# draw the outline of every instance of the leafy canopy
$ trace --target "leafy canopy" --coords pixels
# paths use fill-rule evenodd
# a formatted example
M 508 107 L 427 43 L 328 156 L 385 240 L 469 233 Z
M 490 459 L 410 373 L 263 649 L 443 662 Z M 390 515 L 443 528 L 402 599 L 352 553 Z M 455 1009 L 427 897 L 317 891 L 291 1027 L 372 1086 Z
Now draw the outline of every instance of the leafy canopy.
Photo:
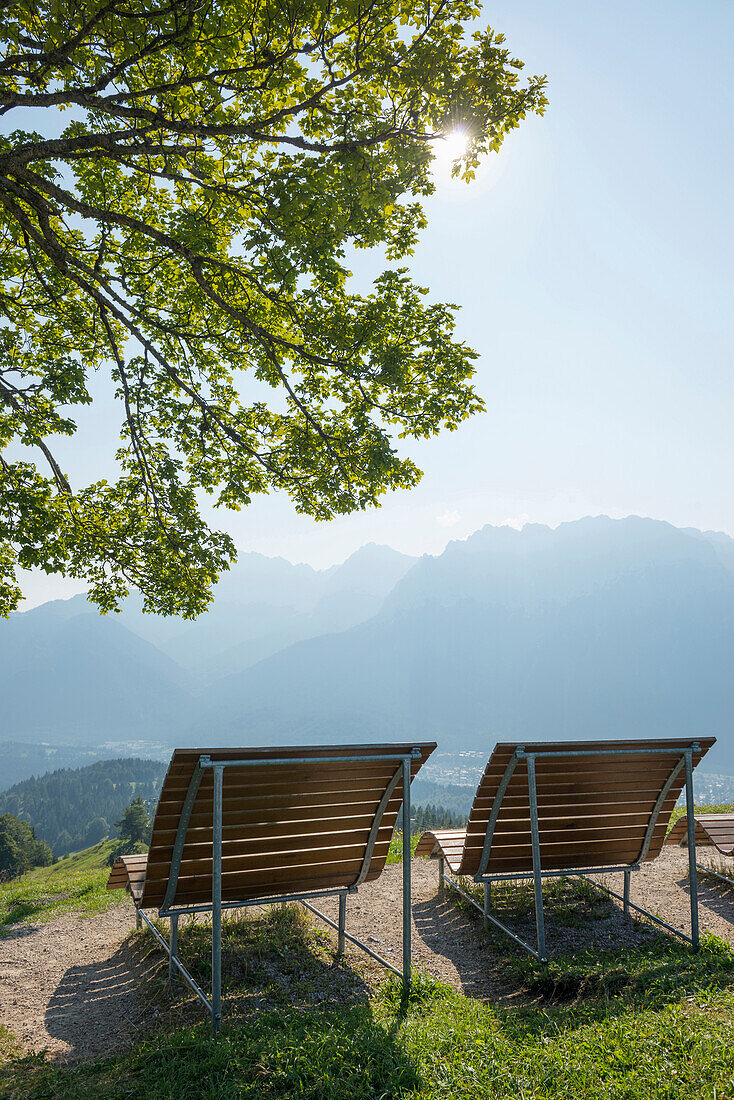
M 419 200 L 432 192 L 431 150 L 436 137 L 460 125 L 472 138 L 460 170 L 469 180 L 482 154 L 493 151 L 528 112 L 544 110 L 543 78 L 520 82 L 520 64 L 491 29 L 467 35 L 480 7 L 467 0 L 149 0 L 10 0 L 3 8 L 0 65 L 0 310 L 0 611 L 6 614 L 20 602 L 17 566 L 84 578 L 101 609 L 113 609 L 133 585 L 144 594 L 146 610 L 195 616 L 209 603 L 212 583 L 235 555 L 231 538 L 206 526 L 197 504 L 209 493 L 215 506 L 240 509 L 258 492 L 285 490 L 300 511 L 321 519 L 374 505 L 387 490 L 414 486 L 421 472 L 396 450 L 395 437 L 426 437 L 457 424 L 482 406 L 471 386 L 473 351 L 453 338 L 455 306 L 429 303 L 399 262 L 410 255 L 425 221 Z M 91 402 L 89 379 L 97 371 L 111 372 L 122 419 L 117 480 L 74 486 L 54 450 L 55 437 L 75 435 L 74 408 Z M 347 264 L 349 249 L 381 246 L 389 266 L 366 294 L 354 293 Z

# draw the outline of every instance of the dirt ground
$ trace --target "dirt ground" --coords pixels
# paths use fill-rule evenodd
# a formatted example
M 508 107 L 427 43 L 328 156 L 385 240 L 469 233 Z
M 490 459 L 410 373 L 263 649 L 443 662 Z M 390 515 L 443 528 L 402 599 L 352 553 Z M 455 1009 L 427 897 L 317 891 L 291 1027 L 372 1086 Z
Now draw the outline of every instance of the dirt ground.
M 141 985 L 162 962 L 162 952 L 152 949 L 152 936 L 131 936 L 135 921 L 131 902 L 90 918 L 67 916 L 39 926 L 21 925 L 0 942 L 0 1019 L 30 1052 L 44 1051 L 68 1061 L 101 1056 L 121 1048 L 146 1027 L 151 1010 L 140 993 Z M 450 892 L 437 893 L 437 863 L 427 860 L 413 860 L 413 965 L 472 996 L 491 1001 L 513 1001 L 497 974 L 510 942 L 500 933 L 485 934 L 477 911 L 454 904 Z M 401 866 L 394 865 L 348 900 L 347 929 L 399 968 L 401 964 Z M 656 860 L 632 876 L 632 900 L 687 932 L 691 926 L 685 850 L 670 847 Z M 610 947 L 646 942 L 654 933 L 647 924 L 626 922 L 614 902 L 601 910 L 601 918 L 578 923 L 548 920 L 548 951 L 566 952 L 587 946 Z M 700 878 L 700 927 L 734 944 L 734 889 L 710 877 Z M 353 948 L 347 952 L 347 961 L 359 962 L 360 975 L 376 980 L 385 972 L 375 964 L 363 965 L 364 955 Z M 526 938 L 533 935 L 532 913 L 520 919 L 503 909 L 501 917 Z M 337 901 L 329 899 L 320 904 L 326 914 L 336 918 Z M 621 891 L 621 877 L 608 876 L 608 884 Z

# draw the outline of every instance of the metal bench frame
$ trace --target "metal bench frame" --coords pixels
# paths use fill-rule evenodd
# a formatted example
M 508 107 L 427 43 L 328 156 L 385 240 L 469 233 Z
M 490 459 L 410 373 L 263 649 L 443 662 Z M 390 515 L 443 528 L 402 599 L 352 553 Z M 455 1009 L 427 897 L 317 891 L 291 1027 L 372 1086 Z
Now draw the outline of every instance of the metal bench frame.
M 358 947 L 402 979 L 404 990 L 409 992 L 411 979 L 411 875 L 410 804 L 411 766 L 413 760 L 422 758 L 420 749 L 414 747 L 410 752 L 398 754 L 369 754 L 327 757 L 290 757 L 278 759 L 214 760 L 203 753 L 199 758 L 190 781 L 177 827 L 167 889 L 157 916 L 170 919 L 170 935 L 168 943 L 142 908 L 136 906 L 138 917 L 144 921 L 169 957 L 169 980 L 173 981 L 179 973 L 210 1014 L 214 1034 L 220 1032 L 222 994 L 221 971 L 222 910 L 297 901 L 338 932 L 338 956 L 343 954 L 346 940 Z M 364 762 L 392 761 L 397 764 L 375 813 L 361 867 L 353 884 L 330 889 L 273 895 L 237 901 L 222 901 L 222 839 L 223 777 L 225 768 L 324 763 Z M 391 798 L 401 779 L 403 783 L 402 930 L 402 971 L 346 930 L 346 907 L 347 895 L 356 893 L 368 874 L 381 822 Z M 213 855 L 212 902 L 183 906 L 174 905 L 182 854 L 189 823 L 204 772 L 213 770 Z M 181 915 L 212 912 L 212 986 L 210 999 L 183 965 L 178 954 L 178 922 Z M 314 907 L 312 901 L 334 896 L 339 898 L 338 924 Z
M 522 745 L 516 748 L 505 770 L 492 805 L 479 866 L 473 880 L 484 885 L 484 904 L 480 904 L 458 885 L 446 871 L 444 856 L 439 853 L 439 891 L 446 884 L 482 913 L 485 922 L 494 924 L 541 962 L 547 962 L 542 890 L 542 878 L 585 877 L 597 887 L 622 902 L 625 916 L 633 909 L 691 944 L 696 951 L 699 947 L 698 882 L 696 857 L 693 788 L 693 754 L 701 751 L 699 743 L 694 742 L 684 750 L 661 788 L 649 819 L 640 853 L 632 863 L 615 866 L 543 870 L 541 864 L 535 762 L 538 758 L 565 758 L 590 756 L 670 753 L 670 747 L 579 750 L 566 750 L 526 752 Z M 647 856 L 661 809 L 674 782 L 685 767 L 685 780 L 691 921 L 691 937 L 630 900 L 630 886 L 631 872 L 639 869 Z M 495 829 L 503 799 L 519 760 L 527 761 L 533 871 L 492 873 L 487 872 Z M 492 882 L 533 879 L 537 942 L 535 948 L 513 932 L 490 911 Z M 624 891 L 622 895 L 589 876 L 624 872 Z

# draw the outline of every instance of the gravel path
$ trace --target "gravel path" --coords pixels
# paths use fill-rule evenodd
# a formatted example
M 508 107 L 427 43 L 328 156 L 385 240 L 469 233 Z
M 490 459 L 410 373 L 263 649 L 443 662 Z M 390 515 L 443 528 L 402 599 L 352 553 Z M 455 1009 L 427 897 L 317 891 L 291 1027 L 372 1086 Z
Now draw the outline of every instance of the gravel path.
M 161 961 L 161 952 L 148 950 L 150 937 L 134 942 L 134 908 L 128 903 L 91 918 L 63 917 L 40 926 L 22 925 L 0 941 L 0 1022 L 9 1028 L 30 1052 L 45 1050 L 68 1061 L 105 1055 L 128 1044 L 137 1032 L 145 1029 L 145 1004 L 139 990 L 144 979 Z M 415 966 L 482 1000 L 512 1002 L 497 975 L 508 941 L 501 934 L 486 936 L 478 913 L 454 905 L 448 890 L 442 896 L 437 893 L 437 864 L 431 860 L 413 860 L 413 954 Z M 347 929 L 401 968 L 401 867 L 389 866 L 378 881 L 363 888 L 348 901 Z M 632 899 L 687 931 L 689 924 L 686 851 L 672 847 L 632 877 Z M 550 951 L 588 945 L 610 946 L 643 942 L 652 935 L 646 925 L 625 923 L 617 906 L 610 905 L 604 919 L 575 927 L 547 924 Z M 734 890 L 709 877 L 700 881 L 700 927 L 734 943 Z M 353 948 L 347 951 L 363 974 L 384 974 L 376 964 L 363 967 L 364 954 Z M 336 901 L 327 900 L 321 906 L 328 915 L 336 917 Z M 526 935 L 531 934 L 532 923 L 527 921 L 513 925 Z M 621 890 L 621 876 L 608 876 L 609 884 Z
M 138 986 L 150 968 L 159 964 L 155 955 L 143 961 L 128 938 L 136 920 L 131 903 L 92 917 L 65 916 L 41 925 L 20 925 L 0 942 L 0 1022 L 10 1029 L 27 1051 L 38 1052 L 45 1049 L 70 1060 L 100 1056 L 125 1046 L 136 1032 L 143 1011 L 137 995 Z

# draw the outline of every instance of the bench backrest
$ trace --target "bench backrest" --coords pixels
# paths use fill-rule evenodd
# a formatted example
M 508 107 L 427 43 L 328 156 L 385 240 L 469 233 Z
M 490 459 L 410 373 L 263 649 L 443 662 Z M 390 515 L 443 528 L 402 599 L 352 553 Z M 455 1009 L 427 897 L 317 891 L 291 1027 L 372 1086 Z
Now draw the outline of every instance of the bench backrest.
M 403 794 L 401 756 L 413 752 L 410 775 L 415 776 L 436 743 L 339 746 L 214 749 L 176 749 L 170 762 L 156 810 L 141 899 L 142 907 L 166 908 L 212 902 L 213 807 L 214 787 L 212 768 L 198 769 L 199 760 L 255 762 L 223 768 L 222 898 L 225 902 L 351 885 L 376 878 L 383 868 Z M 370 859 L 365 859 L 378 808 L 383 810 Z M 177 877 L 174 853 L 177 837 L 181 846 Z M 175 894 L 169 888 L 169 880 L 176 883 Z
M 500 743 L 495 747 L 478 787 L 468 823 L 460 874 L 475 875 L 480 868 L 490 814 L 507 768 L 520 747 L 528 754 L 538 753 L 535 763 L 541 866 L 543 870 L 622 866 L 659 855 L 673 809 L 685 782 L 683 754 L 695 739 L 668 739 L 537 743 Z M 527 759 L 521 758 L 516 762 L 497 815 L 486 872 L 519 872 L 532 870 L 532 856 Z M 716 739 L 701 738 L 691 760 L 695 767 Z M 658 815 L 649 839 L 647 834 L 653 812 L 662 795 Z

